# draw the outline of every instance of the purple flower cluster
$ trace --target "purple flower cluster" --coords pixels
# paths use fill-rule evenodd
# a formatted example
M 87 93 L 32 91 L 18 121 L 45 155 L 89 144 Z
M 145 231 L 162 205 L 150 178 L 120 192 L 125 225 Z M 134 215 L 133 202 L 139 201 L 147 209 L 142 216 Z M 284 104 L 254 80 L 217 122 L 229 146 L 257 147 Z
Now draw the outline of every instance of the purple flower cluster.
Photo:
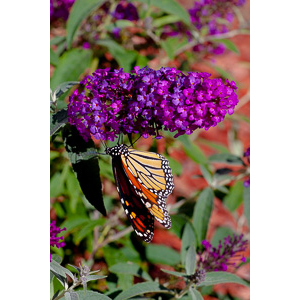
M 59 240 L 63 240 L 64 237 L 57 237 L 56 235 L 65 230 L 66 230 L 66 228 L 60 229 L 60 228 L 56 226 L 56 221 L 52 221 L 50 225 L 50 246 L 54 247 L 54 246 L 58 248 L 65 246 L 65 242 Z M 51 253 L 50 255 L 50 262 L 51 260 Z
M 116 20 L 120 20 L 123 19 L 132 21 L 136 21 L 139 19 L 138 12 L 135 6 L 131 3 L 127 3 L 127 1 L 121 1 L 117 6 L 115 10 L 112 15 Z
M 67 20 L 69 15 L 69 11 L 75 1 L 76 0 L 50 0 L 50 21 L 52 22 L 58 19 L 60 19 Z
M 235 91 L 237 88 L 234 82 L 226 80 L 225 85 L 220 78 L 210 79 L 210 74 L 190 72 L 186 75 L 174 68 L 163 68 L 157 70 L 135 67 L 132 75 L 121 70 L 98 69 L 91 76 L 87 76 L 80 82 L 86 89 L 82 92 L 75 90 L 69 99 L 68 112 L 70 125 L 75 125 L 83 137 L 87 140 L 92 134 L 95 139 L 112 140 L 119 134 L 140 133 L 145 138 L 150 135 L 160 138 L 159 129 L 173 132 L 177 131 L 175 137 L 185 134 L 190 134 L 199 127 L 206 130 L 224 120 L 226 114 L 232 114 L 238 101 Z
M 205 240 L 201 242 L 205 249 L 200 255 L 200 259 L 197 266 L 203 268 L 206 272 L 213 271 L 226 271 L 229 265 L 235 266 L 235 262 L 231 262 L 234 259 L 240 258 L 242 262 L 246 262 L 246 258 L 240 255 L 240 253 L 245 251 L 247 247 L 248 241 L 243 239 L 243 234 L 238 236 L 234 234 L 233 237 L 229 236 L 223 239 L 223 246 L 220 240 L 217 248 L 213 247 L 208 241 Z
M 247 160 L 248 164 L 250 164 L 250 148 L 249 146 L 245 152 L 244 151 L 244 156 Z M 245 188 L 246 186 L 246 188 L 250 187 L 250 176 L 249 178 L 245 180 L 243 184 Z
M 242 6 L 247 0 L 201 0 L 195 2 L 193 7 L 188 10 L 191 22 L 197 31 L 207 32 L 205 35 L 215 35 L 227 33 L 230 26 L 234 19 L 234 13 L 233 8 L 236 6 Z M 193 47 L 193 51 L 198 52 L 209 53 L 217 55 L 223 54 L 226 48 L 224 44 L 210 41 L 204 41 L 206 42 L 200 43 Z M 164 35 L 170 36 L 177 35 L 186 35 L 191 41 L 193 37 L 193 33 L 180 22 L 179 21 L 173 29 L 170 25 L 165 27 Z
M 138 12 L 136 7 L 129 1 L 121 0 L 117 5 L 115 9 L 110 13 L 111 6 L 111 2 L 107 1 L 103 3 L 100 7 L 87 18 L 79 30 L 79 36 L 83 41 L 83 46 L 85 49 L 88 43 L 90 48 L 96 45 L 95 44 L 100 38 L 102 28 L 106 18 L 112 16 L 111 25 L 114 25 L 117 20 L 124 20 L 137 21 L 139 18 Z M 112 27 L 110 33 L 111 37 L 117 40 L 121 38 L 122 28 L 118 27 Z

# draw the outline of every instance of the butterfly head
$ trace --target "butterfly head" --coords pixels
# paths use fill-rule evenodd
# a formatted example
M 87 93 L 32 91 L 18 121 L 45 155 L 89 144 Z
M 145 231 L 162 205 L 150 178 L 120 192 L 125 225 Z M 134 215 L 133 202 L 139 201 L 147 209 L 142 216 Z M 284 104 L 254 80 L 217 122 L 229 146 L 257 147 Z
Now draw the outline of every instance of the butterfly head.
M 114 156 L 120 156 L 122 154 L 126 154 L 128 151 L 128 147 L 126 145 L 122 144 L 121 145 L 117 145 L 113 147 L 107 148 L 105 149 L 105 153 L 113 157 Z

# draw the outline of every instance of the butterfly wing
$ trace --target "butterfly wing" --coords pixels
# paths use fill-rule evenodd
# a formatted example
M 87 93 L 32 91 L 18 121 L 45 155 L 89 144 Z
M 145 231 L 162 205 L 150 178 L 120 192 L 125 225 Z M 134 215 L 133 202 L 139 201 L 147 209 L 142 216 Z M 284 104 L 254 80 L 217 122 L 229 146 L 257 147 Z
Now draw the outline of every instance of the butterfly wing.
M 127 216 L 130 221 L 132 226 L 139 237 L 140 236 L 147 243 L 151 242 L 154 234 L 154 218 L 153 216 L 141 201 L 134 188 L 130 183 L 128 178 L 122 166 L 121 156 L 114 156 L 112 159 L 113 171 L 117 187 L 121 200 L 124 209 Z
M 159 154 L 150 152 L 139 151 L 132 148 L 128 148 L 128 154 L 122 154 L 121 157 L 123 167 L 131 185 L 132 185 L 137 194 L 150 212 L 160 223 L 168 229 L 171 227 L 171 220 L 166 207 L 166 198 L 172 191 L 174 187 L 172 175 L 168 160 Z

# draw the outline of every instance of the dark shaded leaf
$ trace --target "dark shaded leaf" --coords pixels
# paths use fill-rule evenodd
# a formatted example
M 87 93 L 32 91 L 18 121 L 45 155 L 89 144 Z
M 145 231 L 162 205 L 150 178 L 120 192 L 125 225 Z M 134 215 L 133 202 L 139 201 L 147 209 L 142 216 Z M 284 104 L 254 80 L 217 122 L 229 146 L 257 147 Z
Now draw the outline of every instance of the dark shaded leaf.
M 217 169 L 215 173 L 221 175 L 223 175 L 231 173 L 233 170 L 228 168 L 221 168 Z
M 100 175 L 100 170 L 98 162 L 98 158 L 93 154 L 85 156 L 84 153 L 88 154 L 94 151 L 95 153 L 95 145 L 91 139 L 86 142 L 80 135 L 75 126 L 68 125 L 63 128 L 63 136 L 65 147 L 68 153 L 74 171 L 78 180 L 83 193 L 88 201 L 99 211 L 106 217 L 106 211 L 104 205 L 102 193 L 102 185 Z
M 71 48 L 72 42 L 74 38 L 75 34 L 81 23 L 90 13 L 98 7 L 99 7 L 106 1 L 104 0 L 76 0 L 71 9 L 67 22 L 66 26 L 67 32 L 67 48 Z
M 54 114 L 50 114 L 50 136 L 51 136 L 59 131 L 68 121 L 68 116 L 67 109 L 63 109 Z
M 201 241 L 205 239 L 211 214 L 213 207 L 213 202 L 214 196 L 213 192 L 211 188 L 205 188 L 201 193 L 198 199 L 194 209 L 193 219 L 193 223 L 195 230 L 198 242 L 198 245 L 201 246 Z
M 116 300 L 125 300 L 133 297 L 138 295 L 142 295 L 146 293 L 153 292 L 165 292 L 169 290 L 167 289 L 158 283 L 156 282 L 145 282 L 143 283 L 138 283 L 119 294 L 115 299 Z

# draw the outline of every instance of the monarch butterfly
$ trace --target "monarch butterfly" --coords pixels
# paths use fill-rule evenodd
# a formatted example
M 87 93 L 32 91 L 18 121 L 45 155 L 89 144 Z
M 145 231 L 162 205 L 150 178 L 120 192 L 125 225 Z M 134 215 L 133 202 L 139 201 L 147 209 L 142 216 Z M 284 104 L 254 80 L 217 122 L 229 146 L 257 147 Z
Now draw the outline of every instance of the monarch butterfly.
M 174 190 L 173 178 L 168 160 L 161 155 L 156 153 L 136 150 L 123 144 L 108 148 L 104 151 L 112 157 L 112 163 L 113 171 L 117 188 L 124 210 L 134 229 L 137 235 L 141 237 L 146 242 L 150 242 L 154 234 L 154 218 L 160 222 L 167 229 L 171 228 L 171 220 L 166 207 L 166 198 Z

